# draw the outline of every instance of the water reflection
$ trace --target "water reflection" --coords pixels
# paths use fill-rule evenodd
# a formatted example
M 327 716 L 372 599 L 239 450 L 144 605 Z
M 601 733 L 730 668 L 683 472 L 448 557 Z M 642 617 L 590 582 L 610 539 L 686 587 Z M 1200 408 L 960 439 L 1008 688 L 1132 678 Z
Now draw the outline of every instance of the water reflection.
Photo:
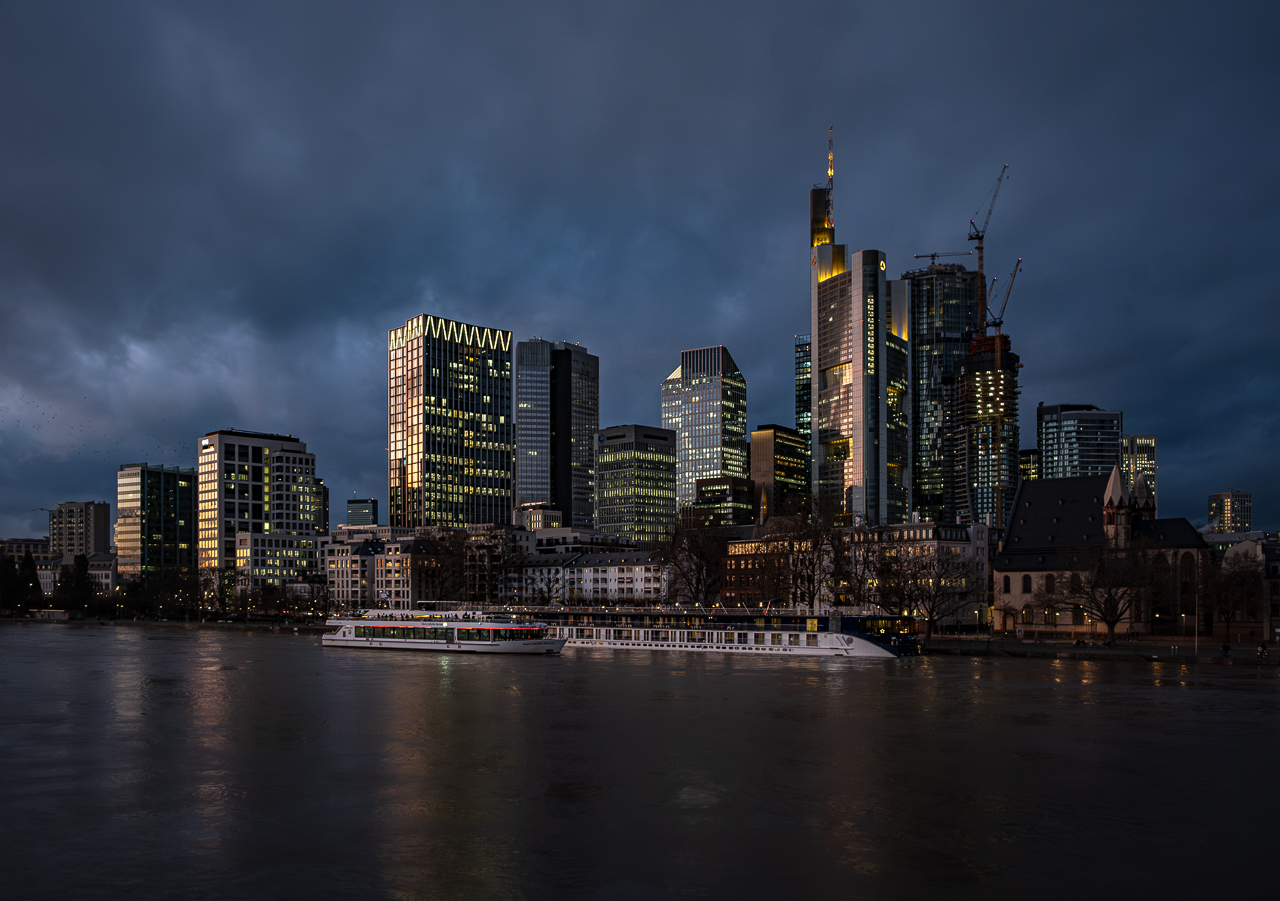
M 781 660 L 598 650 L 545 658 L 435 656 L 322 649 L 314 638 L 172 630 L 0 627 L 0 677 L 9 690 L 0 715 L 5 782 L 0 801 L 0 837 L 16 850 L 16 894 L 23 897 L 203 896 L 453 898 L 793 896 L 803 890 L 844 897 L 924 894 L 941 888 L 960 896 L 1075 893 L 1098 884 L 1148 884 L 1150 862 L 1195 831 L 1197 848 L 1178 877 L 1187 892 L 1264 884 L 1269 832 L 1263 815 L 1277 777 L 1263 766 L 1241 792 L 1238 763 L 1276 745 L 1280 696 L 1275 671 L 1102 661 L 924 658 L 903 661 Z M 1231 830 L 1198 830 L 1186 817 L 1198 809 L 1235 824 Z M 1209 864 L 1225 853 L 1237 862 L 1226 879 Z M 60 866 L 66 848 L 75 848 L 77 867 Z

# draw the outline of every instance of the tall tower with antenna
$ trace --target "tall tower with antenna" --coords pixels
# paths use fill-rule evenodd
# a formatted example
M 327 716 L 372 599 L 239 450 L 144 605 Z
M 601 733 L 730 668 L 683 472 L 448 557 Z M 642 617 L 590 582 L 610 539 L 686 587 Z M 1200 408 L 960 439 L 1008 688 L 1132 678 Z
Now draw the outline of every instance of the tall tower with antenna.
M 827 185 L 815 185 L 810 192 L 811 232 L 811 415 L 812 481 L 815 492 L 834 507 L 843 522 L 876 524 L 906 522 L 910 507 L 909 400 L 906 298 L 896 304 L 887 291 L 885 254 L 874 249 L 850 252 L 846 245 L 836 244 L 833 213 L 834 161 L 833 128 L 829 129 Z

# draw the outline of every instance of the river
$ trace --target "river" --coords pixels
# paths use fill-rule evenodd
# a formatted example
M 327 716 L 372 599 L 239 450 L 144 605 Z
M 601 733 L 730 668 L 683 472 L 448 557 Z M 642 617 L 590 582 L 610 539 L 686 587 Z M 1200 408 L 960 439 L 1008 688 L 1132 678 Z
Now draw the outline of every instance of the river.
M 1102 892 L 1187 897 L 1273 890 L 1280 878 L 1275 854 L 1280 685 L 1276 669 L 1094 661 L 930 657 L 885 661 L 570 649 L 561 657 L 437 655 L 322 648 L 316 636 L 124 627 L 11 624 L 0 628 L 0 829 L 6 898 L 412 898 L 577 899 L 789 898 L 1050 897 Z

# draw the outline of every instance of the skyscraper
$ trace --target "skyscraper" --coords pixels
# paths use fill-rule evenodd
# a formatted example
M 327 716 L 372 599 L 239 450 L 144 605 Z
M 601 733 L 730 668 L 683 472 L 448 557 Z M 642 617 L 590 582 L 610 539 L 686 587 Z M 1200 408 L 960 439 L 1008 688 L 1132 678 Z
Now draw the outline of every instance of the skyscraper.
M 599 427 L 599 359 L 577 344 L 532 339 L 516 344 L 515 389 L 515 505 L 546 504 L 562 513 L 565 525 L 576 528 L 594 528 L 595 468 L 594 454 Z
M 970 345 L 970 351 L 957 368 L 953 421 L 955 448 L 955 514 L 963 522 L 986 522 L 999 528 L 1008 523 L 1020 477 L 1020 464 L 1017 373 L 1020 358 L 1011 351 L 1008 335 L 975 338 Z
M 922 521 L 953 522 L 955 518 L 955 490 L 952 478 L 958 463 L 951 434 L 954 424 L 946 421 L 955 388 L 956 367 L 968 356 L 972 340 L 986 335 L 981 299 L 981 279 L 979 273 L 954 264 L 932 264 L 927 267 L 906 272 L 900 280 L 889 283 L 895 305 L 900 297 L 906 298 L 910 312 L 909 321 L 912 397 L 911 442 L 912 506 Z
M 795 429 L 804 442 L 804 454 L 806 491 L 812 491 L 811 477 L 812 457 L 812 386 L 811 335 L 795 335 L 795 404 L 796 408 Z
M 379 521 L 378 502 L 376 498 L 369 499 L 349 499 L 346 503 L 346 526 L 376 526 L 380 525 Z
M 886 283 L 884 254 L 874 249 L 849 253 L 846 246 L 835 244 L 830 201 L 832 188 L 830 179 L 827 187 L 811 190 L 811 335 L 814 342 L 812 380 L 814 441 L 812 469 L 817 495 L 831 503 L 844 520 L 881 524 L 907 521 L 910 501 L 910 387 L 908 379 L 909 352 L 906 298 L 891 297 Z
M 676 522 L 676 481 L 677 437 L 674 431 L 643 425 L 621 425 L 600 430 L 597 454 L 597 530 L 605 534 L 625 537 L 646 550 L 663 539 L 667 530 Z
M 1085 476 L 1109 475 L 1121 455 L 1122 413 L 1117 411 L 1105 411 L 1093 405 L 1041 405 L 1037 406 L 1037 425 L 1038 445 L 1041 452 L 1041 477 L 1045 479 Z
M 283 584 L 317 568 L 317 538 L 323 517 L 323 498 L 315 467 L 315 455 L 308 452 L 305 443 L 289 435 L 225 429 L 208 433 L 200 439 L 197 473 L 198 486 L 197 515 L 198 563 L 201 569 L 239 568 L 251 587 Z
M 746 424 L 746 380 L 726 348 L 717 346 L 683 351 L 680 364 L 661 385 L 663 427 L 677 434 L 677 502 L 679 509 L 692 504 L 695 498 L 695 482 L 699 479 L 727 476 L 748 479 L 748 446 Z
M 1252 497 L 1251 492 L 1233 491 L 1210 494 L 1208 501 L 1208 521 L 1209 531 L 1213 533 L 1240 533 L 1252 531 Z
M 117 513 L 116 542 L 118 575 L 123 582 L 155 575 L 193 570 L 196 566 L 196 470 L 153 465 L 143 463 L 122 465 L 117 476 Z
M 106 552 L 110 546 L 110 503 L 91 502 L 69 502 L 59 503 L 57 509 L 49 512 L 49 545 L 51 553 L 61 556 L 70 555 L 87 555 Z
M 781 510 L 789 497 L 801 496 L 809 492 L 809 468 L 805 453 L 805 442 L 797 431 L 779 425 L 761 425 L 752 431 L 750 437 L 750 474 L 757 493 L 756 506 L 764 509 L 764 515 L 773 515 Z
M 1154 511 L 1158 511 L 1157 477 L 1158 473 L 1157 450 L 1157 435 L 1123 435 L 1121 441 L 1121 466 L 1126 485 L 1132 488 L 1138 473 L 1142 473 L 1151 499 Z M 1159 513 L 1153 512 L 1153 517 Z
M 388 333 L 388 459 L 389 523 L 390 527 L 453 526 L 488 523 L 509 524 L 512 510 L 512 457 L 513 453 L 511 332 L 470 325 L 421 314 Z

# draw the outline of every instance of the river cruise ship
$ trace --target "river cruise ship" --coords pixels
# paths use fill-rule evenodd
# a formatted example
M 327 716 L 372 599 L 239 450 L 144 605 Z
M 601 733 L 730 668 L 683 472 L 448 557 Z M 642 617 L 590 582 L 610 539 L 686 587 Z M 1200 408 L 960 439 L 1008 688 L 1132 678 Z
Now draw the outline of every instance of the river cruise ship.
M 794 610 L 756 612 L 684 607 L 506 608 L 501 613 L 519 620 L 535 617 L 546 626 L 548 635 L 561 640 L 570 648 L 624 648 L 705 653 L 766 654 L 785 656 L 903 657 L 920 654 L 913 617 L 816 615 Z M 496 608 L 488 608 L 488 615 L 499 615 Z
M 517 621 L 509 616 L 491 617 L 479 612 L 439 613 L 413 613 L 367 610 L 352 615 L 333 617 L 326 622 L 335 630 L 322 636 L 322 646 L 410 650 L 419 651 L 503 654 L 559 654 L 565 644 L 565 639 L 551 635 L 545 623 L 525 620 Z

